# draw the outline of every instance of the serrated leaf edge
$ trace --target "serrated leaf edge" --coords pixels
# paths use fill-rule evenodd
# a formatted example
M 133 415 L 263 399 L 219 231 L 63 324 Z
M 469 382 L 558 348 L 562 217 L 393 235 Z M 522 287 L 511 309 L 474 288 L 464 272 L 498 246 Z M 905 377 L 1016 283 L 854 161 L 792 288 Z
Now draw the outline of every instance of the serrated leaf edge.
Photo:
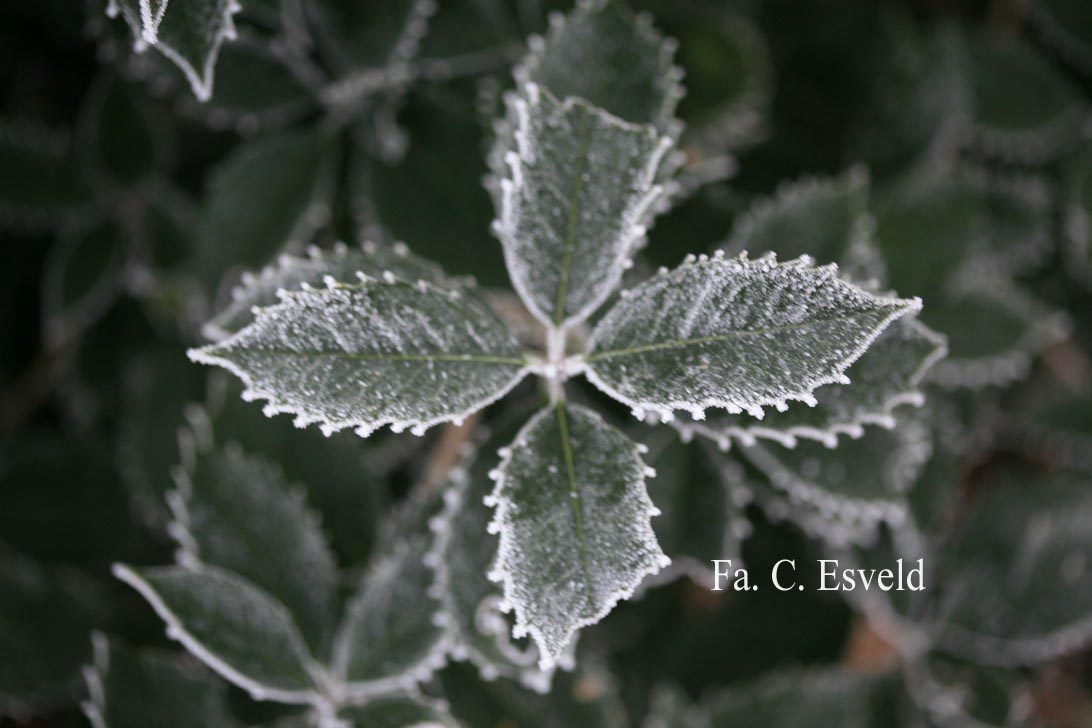
M 828 277 L 838 285 L 858 292 L 884 307 L 890 308 L 890 312 L 862 342 L 833 368 L 832 373 L 818 377 L 801 388 L 781 398 L 762 397 L 750 402 L 738 402 L 717 398 L 710 398 L 697 402 L 673 401 L 663 405 L 635 400 L 619 392 L 597 375 L 590 363 L 596 358 L 603 358 L 611 352 L 595 352 L 598 335 L 609 318 L 610 311 L 603 317 L 589 339 L 588 354 L 581 370 L 590 382 L 603 393 L 631 408 L 635 417 L 643 420 L 651 413 L 667 423 L 673 420 L 675 411 L 687 411 L 696 421 L 704 418 L 706 408 L 722 408 L 735 415 L 744 411 L 761 420 L 763 407 L 772 406 L 780 411 L 786 409 L 790 401 L 800 401 L 815 407 L 816 401 L 812 393 L 818 387 L 828 384 L 850 384 L 844 371 L 863 354 L 891 322 L 903 316 L 918 313 L 922 306 L 920 298 L 903 299 L 880 296 L 838 278 L 836 263 L 815 267 L 814 262 L 808 255 L 784 262 L 777 262 L 775 253 L 768 253 L 755 260 L 749 259 L 745 251 L 727 262 L 722 250 L 713 255 L 687 256 L 681 265 L 672 270 L 663 268 L 652 278 L 631 289 L 622 292 L 622 299 L 640 293 L 640 289 L 657 278 L 679 271 L 688 266 L 722 265 L 728 262 L 737 262 L 748 268 L 763 267 L 770 265 L 806 269 L 815 275 Z
M 503 592 L 502 611 L 514 611 L 516 619 L 513 635 L 530 634 L 538 647 L 540 655 L 539 665 L 544 671 L 559 663 L 562 655 L 550 653 L 541 630 L 529 622 L 527 613 L 514 596 L 508 568 L 512 549 L 511 536 L 505 525 L 509 502 L 502 494 L 505 484 L 505 474 L 516 449 L 525 443 L 527 435 L 543 418 L 553 416 L 556 406 L 567 406 L 562 403 L 545 407 L 529 419 L 520 430 L 511 444 L 500 451 L 501 461 L 494 473 L 496 485 L 486 504 L 495 506 L 494 517 L 487 530 L 500 536 L 495 565 L 490 574 L 490 579 L 501 583 Z M 596 614 L 589 618 L 581 618 L 566 627 L 565 643 L 569 644 L 580 629 L 596 624 L 608 615 L 620 601 L 631 598 L 638 590 L 643 580 L 637 577 L 633 586 L 618 589 L 606 599 Z M 645 512 L 649 518 L 660 514 L 660 510 L 652 503 L 645 486 L 645 475 L 650 469 L 641 458 L 638 443 L 633 443 L 635 457 L 642 473 L 637 486 L 640 499 L 644 501 Z M 661 549 L 657 562 L 646 567 L 643 576 L 654 575 L 672 563 Z M 652 527 L 647 525 L 647 535 L 652 542 L 657 542 Z M 605 426 L 609 427 L 598 413 L 587 410 Z

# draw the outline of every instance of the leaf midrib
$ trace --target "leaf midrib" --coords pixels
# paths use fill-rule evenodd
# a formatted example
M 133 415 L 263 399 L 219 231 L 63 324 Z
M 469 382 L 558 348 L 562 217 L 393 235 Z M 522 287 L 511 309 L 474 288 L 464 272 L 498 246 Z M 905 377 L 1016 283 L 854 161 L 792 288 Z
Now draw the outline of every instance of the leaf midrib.
M 303 358 L 316 358 L 323 357 L 359 361 L 398 362 L 424 362 L 469 363 L 515 366 L 524 366 L 528 363 L 524 358 L 462 354 L 355 354 L 349 352 L 271 348 L 243 349 L 243 351 L 264 353 L 282 356 L 297 356 Z
M 555 303 L 554 324 L 560 327 L 566 318 L 566 301 L 576 235 L 577 225 L 582 212 L 582 196 L 584 185 L 584 175 L 587 168 L 591 131 L 591 119 L 586 117 L 581 129 L 578 164 L 574 176 L 573 193 L 567 223 L 566 236 L 563 242 L 563 257 L 557 296 Z
M 582 498 L 576 477 L 574 459 L 569 434 L 564 402 L 559 401 L 556 406 L 556 411 L 562 448 L 569 485 L 569 500 L 575 523 L 577 544 L 581 562 L 582 572 L 588 606 L 595 611 L 595 606 L 588 562 L 582 511 Z
M 630 348 L 610 350 L 591 354 L 586 357 L 585 362 L 590 363 L 611 358 L 686 347 L 709 343 L 718 343 L 736 339 L 807 328 L 811 325 L 822 323 L 832 323 L 854 319 L 858 314 L 847 315 L 824 318 L 817 318 L 805 324 L 791 324 L 745 331 L 737 331 L 724 334 L 659 342 Z

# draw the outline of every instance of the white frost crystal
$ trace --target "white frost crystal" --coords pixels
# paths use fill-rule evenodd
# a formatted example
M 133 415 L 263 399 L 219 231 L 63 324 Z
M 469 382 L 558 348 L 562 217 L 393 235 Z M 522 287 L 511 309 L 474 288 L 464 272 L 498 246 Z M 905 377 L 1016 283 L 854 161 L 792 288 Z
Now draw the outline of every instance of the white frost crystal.
M 634 247 L 644 234 L 643 222 L 662 189 L 653 182 L 670 141 L 649 127 L 628 124 L 575 97 L 561 102 L 544 89 L 531 84 L 525 88 L 526 96 L 515 101 L 519 122 L 515 137 L 518 153 L 509 153 L 510 176 L 502 182 L 501 210 L 497 228 L 513 284 L 531 311 L 545 324 L 558 326 L 583 320 L 597 308 L 618 285 Z
M 583 407 L 559 403 L 539 411 L 521 430 L 496 471 L 497 485 L 489 501 L 497 506 L 490 529 L 501 534 L 494 576 L 503 583 L 504 599 L 516 612 L 516 636 L 530 634 L 543 654 L 539 664 L 546 668 L 555 662 L 578 629 L 602 620 L 620 599 L 628 598 L 644 578 L 671 563 L 657 544 L 649 519 L 657 512 L 645 491 L 647 469 L 640 457 L 640 446 L 604 422 L 597 414 Z
M 502 396 L 524 378 L 526 364 L 514 338 L 494 313 L 475 297 L 423 281 L 408 283 L 389 275 L 351 287 L 334 284 L 329 288 L 284 294 L 281 304 L 259 311 L 255 322 L 223 342 L 189 352 L 194 361 L 224 366 L 246 382 L 245 399 L 267 399 L 266 414 L 295 413 L 298 426 L 319 422 L 326 434 L 351 426 L 363 437 L 386 424 L 398 431 L 411 426 L 416 434 L 439 422 L 457 421 Z
M 651 279 L 623 297 L 595 328 L 586 361 L 589 379 L 603 391 L 634 408 L 635 413 L 654 412 L 670 420 L 674 410 L 685 410 L 701 420 L 710 406 L 761 416 L 764 405 L 784 409 L 792 399 L 815 404 L 813 390 L 827 383 L 849 383 L 844 372 L 892 321 L 921 309 L 921 301 L 880 297 L 839 279 L 835 265 L 813 268 L 806 257 L 780 264 L 771 257 L 726 259 L 721 256 L 688 259 L 682 266 Z

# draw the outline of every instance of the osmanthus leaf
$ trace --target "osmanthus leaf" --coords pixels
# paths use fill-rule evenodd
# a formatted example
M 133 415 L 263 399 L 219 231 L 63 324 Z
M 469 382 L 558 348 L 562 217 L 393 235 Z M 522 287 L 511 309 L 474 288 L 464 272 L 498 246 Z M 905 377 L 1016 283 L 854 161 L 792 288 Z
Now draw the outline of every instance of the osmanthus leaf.
M 767 411 L 761 420 L 744 414 L 732 414 L 718 411 L 707 414 L 706 420 L 681 419 L 675 423 L 675 428 L 686 434 L 699 434 L 727 448 L 732 440 L 751 445 L 759 439 L 773 440 L 786 447 L 793 447 L 799 438 L 819 441 L 829 447 L 836 447 L 840 434 L 860 438 L 866 425 L 895 427 L 895 410 L 903 405 L 919 406 L 925 401 L 919 385 L 947 352 L 947 340 L 914 318 L 906 317 L 893 323 L 879 335 L 868 350 L 846 370 L 850 385 L 830 384 L 819 387 L 814 393 L 816 404 L 791 403 L 785 411 Z
M 459 724 L 449 713 L 445 702 L 427 698 L 423 695 L 407 694 L 396 694 L 376 698 L 359 707 L 350 708 L 340 713 L 339 717 L 347 721 L 352 728 L 458 728 Z
M 187 661 L 183 655 L 157 650 L 134 651 L 97 631 L 92 637 L 94 648 L 94 661 L 84 674 L 90 699 L 81 705 L 94 728 L 125 728 L 129 726 L 160 725 L 166 728 L 190 728 L 197 726 L 224 728 L 240 725 L 228 709 L 226 684 L 197 665 Z
M 80 694 L 79 682 L 81 666 L 86 663 L 90 655 L 87 635 L 94 627 L 103 625 L 110 616 L 110 606 L 99 584 L 89 581 L 73 571 L 46 566 L 13 551 L 0 542 L 0 651 L 5 657 L 0 663 L 0 716 L 19 718 L 42 714 L 59 707 L 71 704 Z
M 496 486 L 489 502 L 497 508 L 489 530 L 501 534 L 493 577 L 503 584 L 504 601 L 516 614 L 515 636 L 530 635 L 539 647 L 541 668 L 552 666 L 580 628 L 597 623 L 611 611 L 619 600 L 630 597 L 646 575 L 657 573 L 670 562 L 657 544 L 650 518 L 657 513 L 645 489 L 645 478 L 649 473 L 640 456 L 641 447 L 586 408 L 559 402 L 540 411 L 523 427 L 509 448 L 502 451 L 502 462 L 495 472 Z
M 692 702 L 689 697 L 679 686 L 669 683 L 662 683 L 655 686 L 650 697 L 648 713 L 641 724 L 642 728 L 711 728 L 711 718 L 702 707 Z
M 1092 398 L 1085 392 L 1076 390 L 1054 377 L 1043 377 L 1035 380 L 1013 397 L 1002 414 L 1003 418 L 999 426 L 1005 445 L 1024 453 L 1034 460 L 1048 463 L 1052 466 L 1092 473 Z
M 379 519 L 387 499 L 384 475 L 402 455 L 410 459 L 423 442 L 418 439 L 403 440 L 391 452 L 392 443 L 365 442 L 350 432 L 337 433 L 328 437 L 317 430 L 296 428 L 289 417 L 265 417 L 260 406 L 240 399 L 241 386 L 225 372 L 208 380 L 208 397 L 203 408 L 187 408 L 187 418 L 196 446 L 204 442 L 245 445 L 245 450 L 278 464 L 287 480 L 305 486 L 310 505 L 320 514 L 324 532 L 329 533 L 339 565 L 362 566 L 373 552 L 379 533 Z
M 585 320 L 618 285 L 638 240 L 644 235 L 644 221 L 663 190 L 654 180 L 670 141 L 649 127 L 628 124 L 575 97 L 561 102 L 545 88 L 531 84 L 524 87 L 524 95 L 514 101 L 518 122 L 515 134 L 516 150 L 506 156 L 510 171 L 501 184 L 501 204 L 496 229 L 514 286 L 533 314 L 546 325 L 559 327 Z
M 933 612 L 938 643 L 945 649 L 986 664 L 1005 665 L 1040 663 L 1077 649 L 1092 640 L 1092 583 L 1086 576 L 1092 553 L 1087 526 L 1092 508 L 1087 475 L 1062 472 L 1051 474 L 1032 474 L 1024 479 L 1013 475 L 985 491 L 937 554 Z
M 1089 287 L 1092 287 L 1092 146 L 1088 146 L 1079 153 L 1074 154 L 1065 172 L 1063 190 L 1064 217 L 1063 232 L 1065 243 L 1064 253 L 1068 272 Z
M 194 568 L 174 567 L 134 568 L 117 563 L 114 568 L 115 575 L 138 591 L 149 603 L 167 626 L 168 635 L 181 642 L 188 651 L 225 678 L 246 690 L 256 698 L 288 703 L 309 703 L 315 695 L 317 666 L 288 610 L 268 593 L 241 577 L 216 567 L 205 565 Z
M 870 183 L 867 168 L 854 167 L 837 178 L 805 178 L 780 186 L 773 195 L 754 204 L 737 220 L 726 243 L 721 247 L 727 254 L 734 255 L 744 252 L 754 256 L 773 252 L 785 260 L 807 255 L 822 263 L 837 263 L 845 277 L 862 283 L 869 280 L 882 280 L 886 275 L 881 257 L 872 235 L 875 223 L 868 209 Z
M 232 291 L 230 303 L 202 327 L 206 338 L 218 340 L 237 332 L 255 320 L 254 309 L 267 307 L 280 302 L 279 290 L 298 291 L 310 286 L 321 286 L 328 277 L 340 283 L 358 283 L 358 272 L 376 279 L 389 272 L 405 280 L 413 281 L 422 279 L 439 284 L 444 283 L 444 274 L 439 267 L 411 253 L 405 245 L 383 246 L 369 242 L 356 248 L 340 243 L 328 251 L 311 246 L 305 258 L 284 254 L 255 275 L 244 275 L 243 282 Z
M 378 280 L 368 279 L 353 287 L 336 284 L 324 290 L 307 290 L 286 294 L 281 304 L 262 310 L 253 324 L 220 343 L 189 352 L 194 361 L 223 366 L 241 378 L 247 386 L 244 399 L 266 399 L 265 413 L 293 412 L 299 426 L 318 422 L 327 434 L 351 426 L 363 437 L 388 424 L 397 430 L 409 427 L 418 433 L 439 422 L 459 420 L 504 395 L 526 375 L 526 363 L 513 336 L 495 314 L 476 297 L 424 281 L 409 284 L 389 274 Z
M 283 249 L 300 248 L 328 218 L 336 152 L 334 142 L 317 128 L 269 135 L 239 146 L 214 172 L 198 225 L 199 242 L 192 268 L 206 289 L 214 293 L 223 275 L 234 266 L 256 267 L 264 264 Z
M 741 541 L 750 533 L 750 523 L 742 512 L 751 495 L 740 479 L 734 478 L 722 455 L 707 441 L 683 442 L 677 434 L 666 428 L 656 428 L 646 442 L 649 451 L 645 459 L 657 474 L 647 482 L 648 494 L 662 514 L 651 522 L 656 538 L 672 564 L 644 582 L 646 587 L 686 575 L 701 586 L 713 587 L 713 578 L 709 563 L 715 559 L 731 559 L 741 564 Z
M 406 519 L 394 546 L 376 560 L 361 580 L 347 606 L 333 646 L 331 670 L 348 700 L 360 701 L 397 690 L 412 690 L 445 663 L 449 644 L 446 631 L 437 617 L 442 606 L 431 591 L 433 572 L 424 562 L 430 546 L 430 532 L 411 515 Z M 432 510 L 427 506 L 420 515 Z
M 1035 702 L 1029 677 L 1015 669 L 997 668 L 956 659 L 939 652 L 926 652 L 906 662 L 903 669 L 903 689 L 914 708 L 913 714 L 936 728 L 1015 728 L 1036 724 L 1031 715 Z
M 134 45 L 138 52 L 152 45 L 181 70 L 199 101 L 207 101 L 212 94 L 217 58 L 222 44 L 237 37 L 233 17 L 241 8 L 236 0 L 110 0 L 106 9 L 107 16 L 115 17 L 120 13 L 134 34 Z
M 291 486 L 279 468 L 269 461 L 246 453 L 233 443 L 219 449 L 197 443 L 175 473 L 177 489 L 167 495 L 175 519 L 170 526 L 185 562 L 211 565 L 239 574 L 284 604 L 315 654 L 322 654 L 332 629 L 339 572 L 315 513 L 311 511 L 299 486 Z
M 634 14 L 624 3 L 613 0 L 580 0 L 572 13 L 551 16 L 550 29 L 544 38 L 532 37 L 528 54 L 514 72 L 518 88 L 533 84 L 545 89 L 557 99 L 581 98 L 589 104 L 629 123 L 654 126 L 659 134 L 675 137 L 680 129 L 673 112 L 684 92 L 680 83 L 682 72 L 671 63 L 677 43 L 665 38 L 653 27 L 649 16 Z
M 79 225 L 66 229 L 50 252 L 42 283 L 42 317 L 44 325 L 43 337 L 53 342 L 63 342 L 95 322 L 123 290 L 125 268 L 129 258 L 129 240 L 123 228 L 112 219 L 91 219 Z
M 711 406 L 760 416 L 763 406 L 785 408 L 791 399 L 815 404 L 814 389 L 829 383 L 848 383 L 844 372 L 892 321 L 920 310 L 921 301 L 880 297 L 839 279 L 836 266 L 812 267 L 807 257 L 779 264 L 771 255 L 753 261 L 744 256 L 728 260 L 720 253 L 712 258 L 691 256 L 674 271 L 665 271 L 632 290 L 611 308 L 594 330 L 585 361 L 587 377 L 605 393 L 632 407 L 637 416 L 649 411 L 670 420 L 674 410 L 685 410 L 699 420 Z
M 434 590 L 442 604 L 443 620 L 451 642 L 451 654 L 456 659 L 469 661 L 477 667 L 484 679 L 509 678 L 540 692 L 548 692 L 554 671 L 538 669 L 538 648 L 532 643 L 524 645 L 512 642 L 510 620 L 501 611 L 502 598 L 500 588 L 486 576 L 495 562 L 498 546 L 496 537 L 486 532 L 494 512 L 485 502 L 495 486 L 488 475 L 499 463 L 498 449 L 511 442 L 517 427 L 503 425 L 496 428 L 476 446 L 452 472 L 444 488 L 444 508 L 430 524 L 436 535 L 427 561 L 435 570 Z
M 4 228 L 35 231 L 52 229 L 73 217 L 90 198 L 90 191 L 70 150 L 70 144 L 67 135 L 24 120 L 0 118 L 0 223 Z
M 872 696 L 884 688 L 885 676 L 851 673 L 834 668 L 787 671 L 765 676 L 752 683 L 723 690 L 702 701 L 702 707 L 710 717 L 712 726 L 732 726 L 736 728 L 823 728 L 836 725 L 845 728 L 869 728 L 872 724 Z
M 395 67 L 411 62 L 416 55 L 422 38 L 428 30 L 428 21 L 438 8 L 438 4 L 432 0 L 396 0 L 374 4 L 356 3 L 349 0 L 321 0 L 303 7 L 304 20 L 309 25 L 317 43 L 318 50 L 338 74 L 347 74 L 354 70 L 369 69 L 377 73 L 398 73 Z
M 1032 0 L 1028 5 L 1027 18 L 1044 42 L 1055 50 L 1066 62 L 1080 71 L 1086 76 L 1092 76 L 1092 12 L 1088 5 L 1078 0 Z
M 741 456 L 756 469 L 773 491 L 755 489 L 756 502 L 768 512 L 789 517 L 807 532 L 835 544 L 863 541 L 873 535 L 878 524 L 885 522 L 900 526 L 906 518 L 906 495 L 930 459 L 932 444 L 927 428 L 918 420 L 904 419 L 892 429 L 873 428 L 859 438 L 844 440 L 834 449 L 813 441 L 801 441 L 793 448 L 756 444 L 740 448 Z

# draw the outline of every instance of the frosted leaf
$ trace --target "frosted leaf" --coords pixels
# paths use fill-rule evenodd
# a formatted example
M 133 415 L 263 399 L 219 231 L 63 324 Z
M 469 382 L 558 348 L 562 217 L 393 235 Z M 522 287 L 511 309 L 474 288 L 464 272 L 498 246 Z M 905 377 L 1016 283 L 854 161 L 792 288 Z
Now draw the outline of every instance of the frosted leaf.
M 426 527 L 415 532 L 404 528 L 391 552 L 378 559 L 360 581 L 355 593 L 346 606 L 344 617 L 333 647 L 332 670 L 336 679 L 343 683 L 346 696 L 353 701 L 365 700 L 373 696 L 399 689 L 412 689 L 445 663 L 448 644 L 444 628 L 437 620 L 441 604 L 430 592 L 434 575 L 424 560 L 430 544 Z
M 67 135 L 30 122 L 0 117 L 0 226 L 6 229 L 37 231 L 52 229 L 73 217 L 90 197 L 90 191 L 70 151 L 70 142 Z
M 668 428 L 657 428 L 649 438 L 646 460 L 656 473 L 647 483 L 648 495 L 661 514 L 652 521 L 655 536 L 663 551 L 671 560 L 671 565 L 646 581 L 645 586 L 662 583 L 685 574 L 705 589 L 714 586 L 710 562 L 715 559 L 732 559 L 737 566 L 742 564 L 741 543 L 751 528 L 742 511 L 750 495 L 741 478 L 733 478 L 731 470 L 720 454 L 705 441 L 685 443 Z
M 215 291 L 224 273 L 235 266 L 255 267 L 266 264 L 277 253 L 285 249 L 300 248 L 327 219 L 336 168 L 335 147 L 320 129 L 271 134 L 240 146 L 214 171 L 198 226 L 198 243 L 192 266 L 207 290 Z
M 161 726 L 165 728 L 191 728 L 198 726 L 228 728 L 239 725 L 228 709 L 226 684 L 209 673 L 182 659 L 178 653 L 155 650 L 131 651 L 117 641 L 97 632 L 92 635 L 94 662 L 85 674 L 90 699 L 81 706 L 94 728 L 123 728 L 127 726 Z
M 1092 563 L 1092 548 L 1087 525 L 1092 514 L 1087 475 L 1059 473 L 1030 478 L 1012 478 L 986 490 L 937 555 L 936 583 L 943 588 L 933 592 L 939 643 L 947 650 L 987 664 L 1035 664 L 1084 647 L 1092 638 L 1092 581 L 1087 576 Z
M 135 36 L 134 46 L 139 52 L 150 46 L 156 48 L 182 71 L 197 98 L 206 102 L 212 94 L 216 61 L 222 44 L 237 37 L 233 17 L 242 8 L 236 0 L 117 0 L 110 0 L 105 11 L 111 17 L 121 14 Z
M 255 317 L 253 309 L 274 305 L 280 301 L 279 290 L 298 291 L 306 286 L 317 287 L 325 285 L 324 280 L 329 277 L 340 283 L 355 284 L 359 282 L 359 273 L 378 279 L 387 271 L 406 281 L 426 280 L 439 284 L 444 281 L 443 273 L 437 266 L 412 254 L 403 246 L 388 247 L 370 243 L 360 247 L 349 247 L 339 243 L 333 250 L 310 249 L 306 257 L 283 255 L 252 277 L 248 277 L 232 291 L 231 300 L 219 313 L 204 325 L 203 332 L 208 339 L 219 340 L 235 333 L 253 321 Z
M 865 728 L 872 725 L 871 706 L 873 692 L 882 684 L 883 678 L 831 669 L 814 669 L 775 673 L 750 684 L 729 688 L 713 694 L 703 702 L 703 708 L 712 718 L 712 725 L 745 728 Z
M 1001 425 L 1005 445 L 1017 449 L 1035 461 L 1042 461 L 1054 466 L 1092 473 L 1092 398 L 1086 393 L 1072 390 L 1057 379 L 1049 378 L 1036 381 L 1016 394 L 1011 410 L 1007 411 Z
M 189 352 L 194 361 L 222 366 L 239 376 L 247 386 L 244 399 L 267 399 L 266 414 L 293 413 L 299 426 L 319 422 L 327 434 L 351 426 L 363 437 L 385 425 L 422 431 L 436 423 L 461 419 L 502 396 L 524 378 L 526 365 L 515 340 L 495 314 L 476 298 L 426 282 L 408 283 L 392 277 L 365 281 L 354 287 L 335 285 L 327 289 L 288 293 L 281 304 L 261 310 L 254 322 L 225 341 Z
M 261 458 L 249 455 L 232 445 L 220 450 L 196 445 L 188 467 L 176 471 L 177 490 L 167 496 L 175 518 L 171 530 L 182 550 L 182 561 L 217 566 L 242 576 L 283 603 L 316 653 L 323 651 L 333 620 L 338 571 L 317 519 L 304 500 L 303 491 L 289 485 L 279 468 Z
M 315 688 L 312 674 L 315 667 L 302 637 L 285 607 L 267 593 L 242 578 L 212 566 L 196 568 L 169 567 L 136 569 L 119 564 L 114 567 L 115 575 L 138 591 L 149 603 L 167 626 L 168 635 L 181 642 L 187 650 L 222 676 L 259 698 L 289 703 L 307 703 L 313 698 Z
M 845 277 L 862 282 L 871 279 L 881 280 L 886 276 L 882 259 L 873 239 L 874 221 L 868 210 L 869 176 L 866 168 L 856 166 L 837 178 L 805 178 L 780 186 L 774 195 L 755 204 L 737 220 L 728 241 L 722 246 L 726 253 L 734 255 L 744 252 L 754 255 L 774 253 L 785 260 L 806 255 L 821 263 L 837 263 Z
M 628 598 L 646 575 L 654 574 L 669 563 L 655 539 L 650 520 L 656 511 L 645 490 L 646 467 L 641 460 L 639 446 L 586 408 L 562 403 L 541 410 L 524 426 L 502 459 L 491 501 L 497 508 L 490 529 L 501 535 L 494 573 L 503 585 L 504 600 L 513 607 L 516 617 L 515 636 L 529 634 L 540 648 L 542 668 L 551 667 L 580 628 L 596 623 L 609 613 L 620 599 Z
M 860 438 L 843 440 L 834 450 L 818 442 L 801 441 L 792 449 L 773 445 L 757 444 L 741 448 L 740 452 L 805 520 L 802 527 L 830 541 L 860 540 L 882 521 L 900 525 L 906 517 L 906 493 L 915 482 L 931 456 L 932 446 L 928 431 L 920 421 L 905 419 L 891 429 L 871 429 Z
M 1016 670 L 993 668 L 953 658 L 941 652 L 934 651 L 918 655 L 904 664 L 903 673 L 904 689 L 922 716 L 919 720 L 937 728 L 1012 728 L 1036 724 L 1031 715 L 1036 700 L 1032 692 L 1032 678 Z
M 643 220 L 663 190 L 653 182 L 669 141 L 658 136 L 651 128 L 629 125 L 575 98 L 562 103 L 539 86 L 525 86 L 526 97 L 516 101 L 519 122 L 515 137 L 518 153 L 509 157 L 510 174 L 502 183 L 502 201 L 497 229 L 514 286 L 531 311 L 545 324 L 557 326 L 582 321 L 598 307 L 618 285 L 638 239 L 643 235 Z
M 489 436 L 465 462 L 456 468 L 445 487 L 443 512 L 434 522 L 435 540 L 430 556 L 436 572 L 435 588 L 439 593 L 454 654 L 475 664 L 483 675 L 492 680 L 498 676 L 512 679 L 538 691 L 549 690 L 553 671 L 538 669 L 538 648 L 532 643 L 525 645 L 515 643 L 511 638 L 510 620 L 501 612 L 501 588 L 487 577 L 496 559 L 498 543 L 496 536 L 486 532 L 494 510 L 485 503 L 495 486 L 489 475 L 499 463 L 498 448 L 510 444 L 516 427 L 503 427 Z
M 377 698 L 360 707 L 351 708 L 342 712 L 339 717 L 348 722 L 351 728 L 458 728 L 461 724 L 452 717 L 448 711 L 446 703 L 416 694 L 397 694 Z
M 872 343 L 875 338 L 894 320 L 920 309 L 920 301 L 879 297 L 838 279 L 835 265 L 812 268 L 806 258 L 779 264 L 771 257 L 726 259 L 720 257 L 689 259 L 674 270 L 657 276 L 624 295 L 595 327 L 586 360 L 588 378 L 603 391 L 639 412 L 650 411 L 671 419 L 673 410 L 686 410 L 699 419 L 711 406 L 758 415 L 764 406 L 784 407 L 790 399 L 814 402 L 812 391 L 825 384 L 847 382 L 844 372 Z
M 652 26 L 649 17 L 636 15 L 623 3 L 606 0 L 581 0 L 572 12 L 564 16 L 556 15 L 551 18 L 551 27 L 545 38 L 532 38 L 528 55 L 514 71 L 518 88 L 530 83 L 546 88 L 557 99 L 580 98 L 614 116 L 634 124 L 652 124 L 662 135 L 677 136 L 678 124 L 674 119 L 674 110 L 683 93 L 680 81 L 681 73 L 672 63 L 676 42 L 666 39 Z
M 866 425 L 893 427 L 895 423 L 894 411 L 901 405 L 921 406 L 925 397 L 919 388 L 924 378 L 947 352 L 947 340 L 915 319 L 907 317 L 896 321 L 879 335 L 868 350 L 845 371 L 851 384 L 827 384 L 815 390 L 816 405 L 810 407 L 803 403 L 791 403 L 785 411 L 767 410 L 762 419 L 719 411 L 707 414 L 706 420 L 682 419 L 675 425 L 681 432 L 700 434 L 724 446 L 734 439 L 748 445 L 759 438 L 771 439 L 787 447 L 795 446 L 798 437 L 818 441 L 834 448 L 840 435 L 861 436 Z
M 1064 253 L 1068 271 L 1084 283 L 1086 287 L 1092 288 L 1092 145 L 1074 156 L 1065 179 L 1064 210 L 1064 222 L 1063 233 L 1065 240 Z

